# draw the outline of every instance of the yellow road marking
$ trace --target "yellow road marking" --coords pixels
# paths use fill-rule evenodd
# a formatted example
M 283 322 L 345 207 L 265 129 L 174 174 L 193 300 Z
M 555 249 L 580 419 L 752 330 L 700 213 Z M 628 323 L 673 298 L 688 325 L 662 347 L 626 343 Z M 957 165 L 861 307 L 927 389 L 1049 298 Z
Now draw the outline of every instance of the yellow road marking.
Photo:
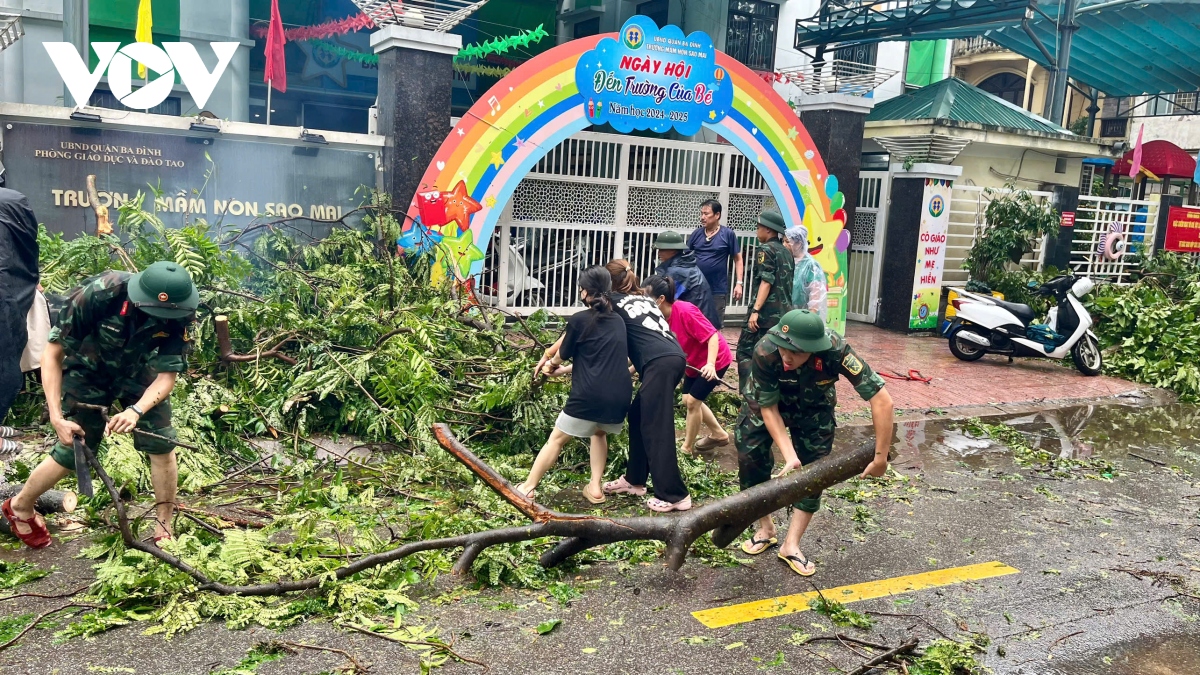
M 998 561 L 945 569 L 875 581 L 861 583 L 821 590 L 825 597 L 843 603 L 847 603 L 916 591 L 920 590 L 1018 573 L 1019 570 Z M 817 591 L 803 593 L 715 608 L 693 612 L 693 616 L 708 628 L 716 628 L 809 610 L 809 602 L 818 596 Z

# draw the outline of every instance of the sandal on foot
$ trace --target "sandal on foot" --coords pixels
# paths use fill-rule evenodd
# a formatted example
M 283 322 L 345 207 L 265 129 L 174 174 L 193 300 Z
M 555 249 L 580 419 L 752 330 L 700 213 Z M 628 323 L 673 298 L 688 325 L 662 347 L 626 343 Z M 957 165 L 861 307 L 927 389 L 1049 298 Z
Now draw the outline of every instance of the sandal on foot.
M 636 496 L 642 496 L 646 494 L 646 486 L 635 486 L 628 482 L 625 476 L 621 476 L 619 479 L 607 482 L 603 484 L 602 489 L 605 494 L 630 494 Z
M 604 494 L 603 487 L 600 495 L 598 498 L 589 493 L 588 487 L 586 485 L 582 491 L 584 496 L 591 504 L 596 505 L 606 502 L 607 498 Z
M 536 494 L 536 488 L 532 489 L 527 492 L 523 491 L 520 485 L 514 487 L 514 489 L 518 494 L 522 496 L 529 501 L 532 502 L 534 501 Z
M 31 548 L 38 549 L 48 546 L 51 542 L 51 538 L 43 519 L 36 512 L 33 517 L 27 519 L 16 516 L 11 507 L 11 497 L 0 506 L 0 510 L 8 523 L 11 533 L 21 541 Z M 18 527 L 19 523 L 24 525 L 31 530 L 27 533 L 22 533 Z
M 683 499 L 677 502 L 672 503 L 653 497 L 647 501 L 647 507 L 656 512 L 665 513 L 675 511 L 685 511 L 692 508 L 692 502 L 689 495 Z
M 0 438 L 12 438 L 20 435 L 20 432 L 16 429 L 10 426 L 0 426 Z
M 6 438 L 0 438 L 0 454 L 16 454 L 20 452 L 22 448 L 21 444 Z
M 697 450 L 706 450 L 727 445 L 730 441 L 732 437 L 728 436 L 722 440 L 715 439 L 710 436 L 706 436 L 695 443 L 694 448 Z
M 770 548 L 778 544 L 778 539 L 774 536 L 764 539 L 759 539 L 753 536 L 752 538 L 743 542 L 740 547 L 743 552 L 749 555 L 758 555 L 764 552 Z
M 153 540 L 155 545 L 161 548 L 162 542 L 174 539 L 173 538 L 173 535 L 169 533 L 161 535 L 155 536 Z
M 801 554 L 784 556 L 781 552 L 777 557 L 782 560 L 797 574 L 806 577 L 814 575 L 816 570 L 814 565 Z

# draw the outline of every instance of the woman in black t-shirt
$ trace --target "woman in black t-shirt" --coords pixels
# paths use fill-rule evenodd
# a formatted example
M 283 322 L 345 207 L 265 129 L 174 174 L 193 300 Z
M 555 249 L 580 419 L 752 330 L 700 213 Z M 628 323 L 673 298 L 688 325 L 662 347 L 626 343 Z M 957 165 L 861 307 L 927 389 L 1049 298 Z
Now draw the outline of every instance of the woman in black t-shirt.
M 528 478 L 515 489 L 532 500 L 537 485 L 557 459 L 563 447 L 572 437 L 590 438 L 591 479 L 583 492 L 590 503 L 599 504 L 606 500 L 601 484 L 607 460 L 607 434 L 620 433 L 632 396 L 632 384 L 628 367 L 626 330 L 624 321 L 614 313 L 614 307 L 610 299 L 611 277 L 603 267 L 593 266 L 583 271 L 579 277 L 580 297 L 590 307 L 570 317 L 565 333 L 556 344 L 558 352 L 539 361 L 538 370 L 547 375 L 573 374 L 571 392 L 550 437 L 537 456 Z M 572 366 L 560 366 L 565 360 L 573 360 Z

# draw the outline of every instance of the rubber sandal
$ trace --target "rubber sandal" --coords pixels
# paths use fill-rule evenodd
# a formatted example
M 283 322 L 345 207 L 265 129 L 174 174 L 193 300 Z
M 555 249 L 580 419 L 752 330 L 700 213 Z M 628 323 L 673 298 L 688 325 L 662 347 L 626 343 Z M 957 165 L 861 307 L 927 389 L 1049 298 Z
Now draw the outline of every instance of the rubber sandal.
M 586 485 L 582 491 L 584 496 L 591 504 L 596 505 L 606 502 L 607 498 L 603 492 L 603 488 L 599 498 L 592 496 L 589 492 Z
M 164 541 L 173 540 L 173 534 L 167 534 L 155 536 L 153 541 L 155 545 L 161 548 L 161 543 Z
M 536 494 L 536 488 L 532 489 L 527 493 L 522 491 L 520 485 L 514 487 L 515 491 L 520 495 L 524 497 L 531 502 L 534 501 Z
M 10 426 L 0 426 L 0 438 L 12 438 L 20 435 L 20 432 L 16 429 Z
M 646 494 L 646 486 L 635 486 L 628 482 L 625 476 L 621 476 L 619 479 L 607 482 L 602 485 L 602 489 L 605 494 L 630 494 L 636 496 L 642 496 Z
M 758 555 L 764 552 L 770 548 L 778 544 L 778 539 L 775 537 L 770 537 L 766 539 L 758 539 L 752 536 L 752 538 L 743 542 L 740 547 L 743 552 L 749 555 Z
M 20 452 L 22 448 L 21 444 L 6 438 L 0 438 L 0 454 L 16 454 Z
M 26 519 L 16 516 L 11 507 L 11 497 L 0 506 L 4 517 L 8 522 L 12 534 L 32 549 L 39 549 L 48 546 L 51 542 L 51 538 L 44 522 L 36 512 L 33 518 Z M 30 528 L 30 532 L 25 534 L 21 533 L 17 526 L 19 524 L 24 524 Z
M 812 563 L 806 559 L 803 555 L 788 555 L 778 554 L 778 558 L 782 560 L 797 574 L 804 577 L 808 577 L 814 575 L 816 571 L 814 565 L 811 571 L 805 571 L 805 568 Z
M 692 508 L 692 502 L 689 495 L 682 500 L 672 503 L 653 497 L 647 500 L 647 507 L 656 512 L 665 513 L 675 511 L 685 511 Z
M 730 435 L 725 440 L 721 441 L 714 439 L 710 436 L 706 436 L 698 441 L 694 445 L 694 449 L 699 450 L 706 450 L 727 445 L 732 439 Z

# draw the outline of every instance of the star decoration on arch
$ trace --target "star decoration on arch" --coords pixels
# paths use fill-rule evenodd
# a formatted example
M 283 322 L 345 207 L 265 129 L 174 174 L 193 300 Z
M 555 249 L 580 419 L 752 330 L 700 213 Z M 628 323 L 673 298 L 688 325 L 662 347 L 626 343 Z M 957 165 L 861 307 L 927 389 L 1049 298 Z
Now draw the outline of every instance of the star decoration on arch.
M 491 159 L 489 163 L 497 169 L 499 169 L 505 162 L 500 152 L 491 152 Z
M 470 274 L 473 262 L 483 260 L 485 254 L 474 244 L 472 231 L 468 229 L 455 236 L 445 236 L 437 247 L 437 252 L 433 273 L 437 276 L 455 276 L 459 278 L 467 278 Z
M 445 206 L 446 223 L 455 222 L 459 230 L 468 230 L 470 215 L 482 210 L 482 205 L 468 194 L 465 182 L 460 180 L 450 192 L 441 192 Z
M 798 130 L 793 126 L 787 130 L 787 135 L 790 140 L 794 140 L 798 135 Z

